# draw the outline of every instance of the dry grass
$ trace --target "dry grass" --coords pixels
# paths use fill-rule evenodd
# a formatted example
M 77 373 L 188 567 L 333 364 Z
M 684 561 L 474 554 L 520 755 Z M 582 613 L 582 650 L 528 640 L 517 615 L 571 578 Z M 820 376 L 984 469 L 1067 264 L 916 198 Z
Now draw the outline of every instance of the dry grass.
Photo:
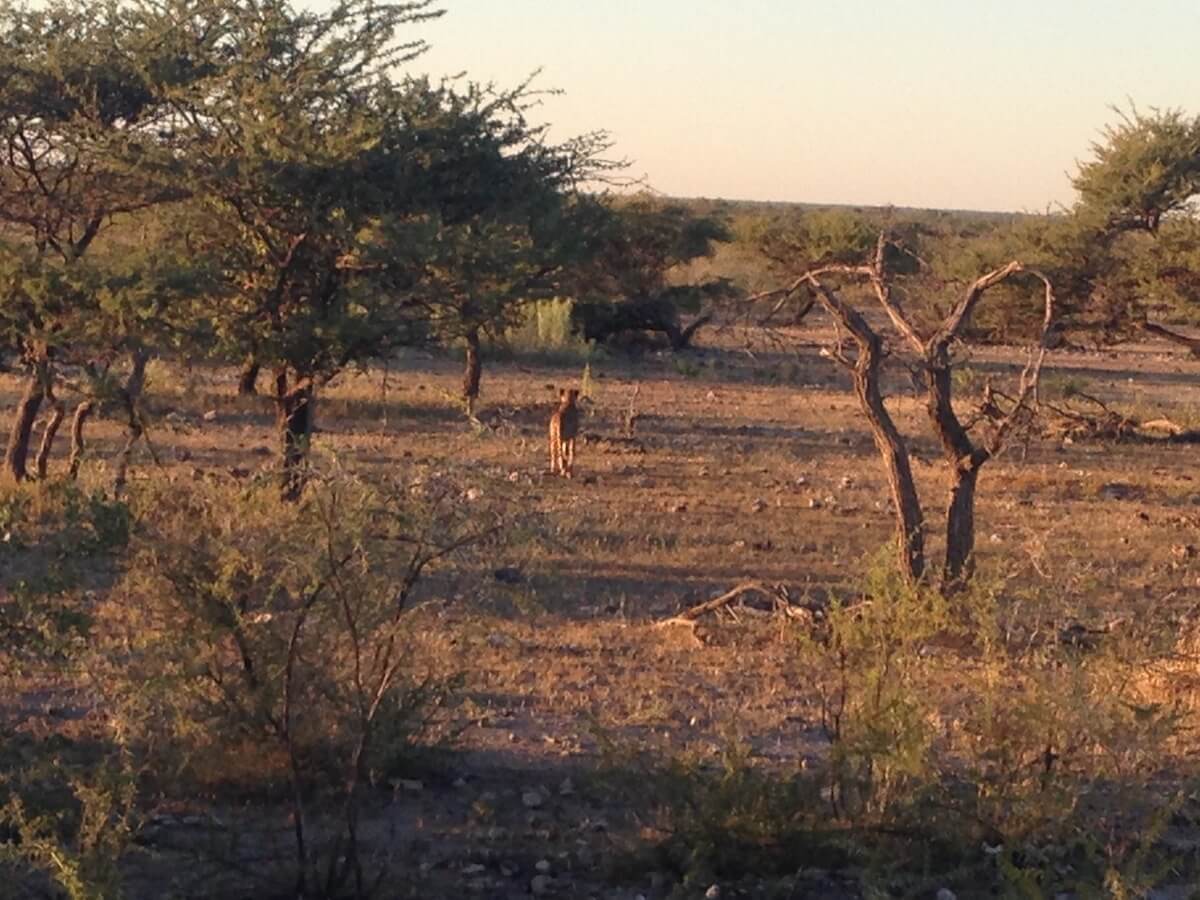
M 513 482 L 549 533 L 495 564 L 520 568 L 520 583 L 487 582 L 483 590 L 441 582 L 421 617 L 434 657 L 448 670 L 466 669 L 467 684 L 454 712 L 461 733 L 437 793 L 409 796 L 402 823 L 417 849 L 445 841 L 447 862 L 424 869 L 427 896 L 473 880 L 461 874 L 461 855 L 492 843 L 487 829 L 501 826 L 524 840 L 497 840 L 528 875 L 521 853 L 553 856 L 556 873 L 596 887 L 578 847 L 608 844 L 593 819 L 617 814 L 600 794 L 553 801 L 536 814 L 522 809 L 518 794 L 529 785 L 555 786 L 594 765 L 607 737 L 679 753 L 716 754 L 736 735 L 756 761 L 785 769 L 822 752 L 812 691 L 795 666 L 795 647 L 772 619 L 712 620 L 700 625 L 701 647 L 684 630 L 655 630 L 652 623 L 750 578 L 783 583 L 815 600 L 854 590 L 865 558 L 892 539 L 893 526 L 878 458 L 843 377 L 817 352 L 820 335 L 807 330 L 788 353 L 742 332 L 717 332 L 683 363 L 668 355 L 592 360 L 592 402 L 586 406 L 575 480 L 547 476 L 544 429 L 558 386 L 578 383 L 579 369 L 506 362 L 485 368 L 479 427 L 464 420 L 454 396 L 461 376 L 454 362 L 412 351 L 388 367 L 340 377 L 319 399 L 317 451 L 371 472 L 414 467 Z M 978 551 L 981 571 L 1002 588 L 1010 622 L 1032 641 L 1073 624 L 1099 629 L 1116 620 L 1188 621 L 1200 602 L 1200 556 L 1191 548 L 1200 514 L 1194 447 L 1159 444 L 1057 446 L 1035 442 L 987 465 L 981 482 Z M 269 401 L 234 397 L 235 371 L 157 363 L 151 366 L 148 393 L 156 421 L 151 433 L 166 471 L 139 456 L 137 474 L 149 478 L 243 477 L 271 465 L 275 443 Z M 1187 386 L 1200 379 L 1200 363 L 1146 346 L 1094 354 L 1058 354 L 1049 361 L 1055 372 L 1086 379 L 1091 393 L 1186 423 L 1197 417 Z M 946 487 L 939 456 L 917 400 L 908 394 L 892 404 L 917 456 L 916 475 L 932 522 L 939 520 Z M 1146 699 L 1183 698 L 1196 713 L 1195 629 L 1181 637 L 1179 662 L 1145 676 Z M 120 440 L 119 423 L 101 418 L 91 428 L 85 478 L 100 482 Z M 0 375 L 0 406 L 13 407 L 19 382 Z M 631 438 L 622 425 L 636 384 L 639 419 Z M 1018 359 L 1012 352 L 982 354 L 978 366 L 1001 366 Z M 460 773 L 468 785 L 448 787 Z

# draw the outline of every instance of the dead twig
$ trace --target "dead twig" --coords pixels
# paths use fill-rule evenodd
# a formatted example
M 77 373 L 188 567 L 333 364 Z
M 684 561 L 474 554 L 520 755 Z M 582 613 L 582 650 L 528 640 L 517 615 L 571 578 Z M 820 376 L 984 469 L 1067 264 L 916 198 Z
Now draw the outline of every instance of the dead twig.
M 784 585 L 774 585 L 759 581 L 746 581 L 720 595 L 696 605 L 674 616 L 661 620 L 655 624 L 656 629 L 671 626 L 683 626 L 688 628 L 695 638 L 694 630 L 700 619 L 707 614 L 722 611 L 730 614 L 735 621 L 740 621 L 732 609 L 733 603 L 748 594 L 757 594 L 766 598 L 770 601 L 775 612 L 787 618 L 802 618 L 811 614 L 810 610 L 795 603 L 792 599 L 790 593 Z

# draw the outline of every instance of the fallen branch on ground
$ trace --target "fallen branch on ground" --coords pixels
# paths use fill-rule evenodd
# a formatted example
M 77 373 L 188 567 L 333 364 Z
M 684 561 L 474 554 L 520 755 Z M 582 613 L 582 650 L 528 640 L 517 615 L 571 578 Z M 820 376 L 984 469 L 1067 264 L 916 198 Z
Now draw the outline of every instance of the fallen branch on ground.
M 694 629 L 699 619 L 709 613 L 724 609 L 728 609 L 733 602 L 748 594 L 758 594 L 767 598 L 771 603 L 774 611 L 790 618 L 800 618 L 811 614 L 811 610 L 794 602 L 786 586 L 769 584 L 758 581 L 748 581 L 738 585 L 723 594 L 694 606 L 674 616 L 658 621 L 654 627 L 659 628 L 674 625 L 680 625 Z

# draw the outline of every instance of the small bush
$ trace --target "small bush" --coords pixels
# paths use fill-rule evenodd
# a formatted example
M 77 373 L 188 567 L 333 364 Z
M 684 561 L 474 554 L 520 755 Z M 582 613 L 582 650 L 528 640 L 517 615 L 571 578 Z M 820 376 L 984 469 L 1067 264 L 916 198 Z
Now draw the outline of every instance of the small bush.
M 637 775 L 630 799 L 653 806 L 662 838 L 644 864 L 674 870 L 685 886 L 738 878 L 774 879 L 783 890 L 796 890 L 801 868 L 838 869 L 830 877 L 851 879 L 867 893 L 925 896 L 948 886 L 967 896 L 1142 896 L 1155 884 L 1192 875 L 1200 859 L 1182 857 L 1161 842 L 1170 824 L 1191 813 L 1187 792 L 1172 792 L 1159 781 L 1164 768 L 1192 770 L 1186 755 L 1190 708 L 1182 691 L 1168 691 L 1163 679 L 1185 676 L 1190 669 L 1177 647 L 1154 626 L 1087 645 L 1058 640 L 1009 642 L 1004 595 L 980 583 L 951 605 L 937 594 L 911 589 L 889 574 L 883 560 L 871 566 L 860 595 L 835 603 L 797 635 L 798 676 L 813 692 L 813 706 L 803 711 L 828 740 L 824 753 L 791 771 L 759 767 L 735 740 L 716 765 L 692 759 L 645 762 L 646 757 L 627 752 L 623 768 Z
M 130 844 L 134 829 L 135 781 L 123 754 L 104 764 L 81 760 L 79 753 L 59 752 L 44 745 L 4 748 L 21 756 L 33 756 L 33 761 L 2 769 L 0 780 L 0 834 L 7 832 L 8 840 L 0 843 L 0 874 L 6 866 L 17 883 L 29 888 L 39 882 L 44 894 L 46 881 L 71 900 L 108 900 L 121 896 L 120 862 Z
M 48 482 L 0 487 L 0 673 L 7 673 L 46 663 L 62 664 L 87 636 L 92 609 L 84 593 L 111 583 L 129 541 L 131 514 L 126 504 L 99 493 L 87 494 L 70 482 Z
M 498 539 L 498 518 L 479 504 L 464 504 L 462 489 L 447 481 L 372 486 L 345 474 L 315 482 L 299 504 L 284 504 L 268 486 L 246 490 L 226 485 L 174 485 L 138 499 L 146 513 L 136 534 L 130 566 L 98 625 L 105 639 L 94 667 L 117 733 L 146 758 L 164 790 L 198 783 L 283 792 L 288 799 L 296 831 L 296 860 L 302 882 L 364 890 L 363 853 L 357 843 L 359 807 L 369 786 L 397 772 L 404 744 L 419 733 L 447 685 L 414 662 L 410 630 L 413 593 L 421 579 L 453 557 Z M 314 839 L 314 810 L 331 808 L 324 801 L 335 801 L 343 821 L 339 828 L 322 827 L 323 840 Z

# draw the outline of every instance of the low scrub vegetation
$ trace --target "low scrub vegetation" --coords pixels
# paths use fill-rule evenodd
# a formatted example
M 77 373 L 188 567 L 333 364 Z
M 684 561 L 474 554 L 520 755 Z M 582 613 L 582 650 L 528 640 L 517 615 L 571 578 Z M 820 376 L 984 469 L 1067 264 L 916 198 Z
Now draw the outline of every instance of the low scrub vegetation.
M 1162 772 L 1193 768 L 1179 754 L 1197 725 L 1189 682 L 1160 677 L 1198 672 L 1193 636 L 1175 639 L 1161 621 L 1106 634 L 1033 635 L 1015 618 L 1013 598 L 978 587 L 951 606 L 938 594 L 913 590 L 877 561 L 862 591 L 831 603 L 817 621 L 800 626 L 792 637 L 799 677 L 809 688 L 819 738 L 817 751 L 788 765 L 764 767 L 733 734 L 719 758 L 663 757 L 610 744 L 610 779 L 630 790 L 629 802 L 652 816 L 659 838 L 625 859 L 635 872 L 658 868 L 678 878 L 680 897 L 716 883 L 743 883 L 757 890 L 835 895 L 927 896 L 945 888 L 972 896 L 1143 896 L 1156 885 L 1186 883 L 1197 877 L 1200 856 L 1162 840 L 1174 828 L 1192 826 L 1199 811 L 1189 784 L 1162 780 Z

